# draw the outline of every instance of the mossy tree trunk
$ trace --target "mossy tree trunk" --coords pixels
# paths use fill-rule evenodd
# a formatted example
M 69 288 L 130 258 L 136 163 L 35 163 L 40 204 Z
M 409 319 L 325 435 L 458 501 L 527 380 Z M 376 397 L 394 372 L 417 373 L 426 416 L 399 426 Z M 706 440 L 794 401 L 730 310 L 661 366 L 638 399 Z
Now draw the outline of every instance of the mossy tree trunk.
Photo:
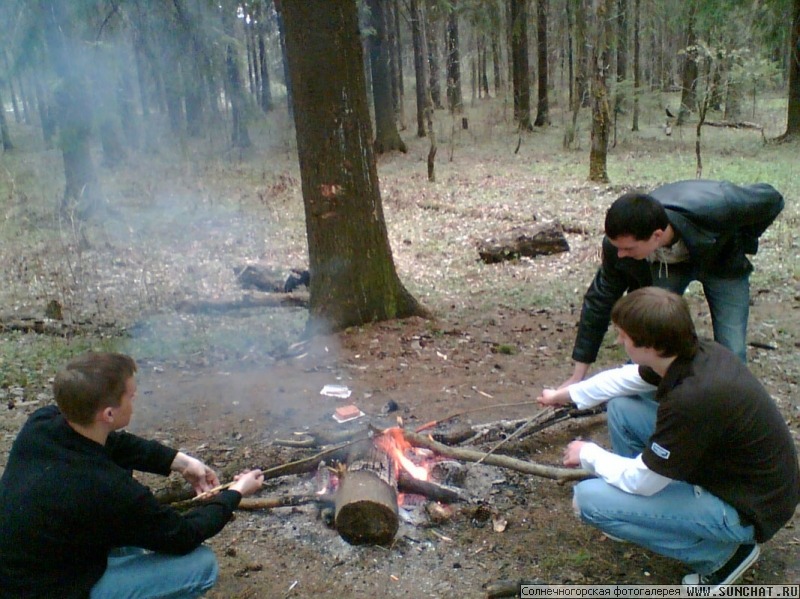
M 362 47 L 358 35 L 358 14 L 355 0 L 282 0 L 282 12 L 285 26 L 287 55 L 291 73 L 296 133 L 304 202 L 311 276 L 309 331 L 335 331 L 369 322 L 425 314 L 424 310 L 402 284 L 396 273 L 382 209 L 367 101 Z

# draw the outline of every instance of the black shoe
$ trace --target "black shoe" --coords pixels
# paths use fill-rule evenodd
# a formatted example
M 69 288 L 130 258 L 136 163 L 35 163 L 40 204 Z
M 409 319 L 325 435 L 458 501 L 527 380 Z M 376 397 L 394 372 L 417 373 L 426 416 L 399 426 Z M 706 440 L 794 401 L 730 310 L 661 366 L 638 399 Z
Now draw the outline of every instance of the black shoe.
M 760 554 L 760 547 L 756 544 L 749 544 L 747 545 L 740 545 L 736 552 L 721 568 L 707 575 L 702 575 L 695 573 L 689 574 L 684 577 L 682 583 L 687 586 L 692 585 L 709 585 L 713 587 L 710 591 L 712 595 L 722 586 L 732 584 L 738 580 L 744 573 L 749 568 L 755 563 Z

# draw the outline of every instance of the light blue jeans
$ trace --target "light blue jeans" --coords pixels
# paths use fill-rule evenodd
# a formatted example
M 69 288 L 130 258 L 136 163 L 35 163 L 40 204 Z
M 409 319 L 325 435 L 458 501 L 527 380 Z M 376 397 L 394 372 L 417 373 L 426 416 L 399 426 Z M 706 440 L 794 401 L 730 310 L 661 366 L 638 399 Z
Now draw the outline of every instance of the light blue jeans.
M 695 267 L 689 263 L 671 264 L 667 266 L 654 262 L 650 266 L 654 286 L 660 287 L 682 295 L 691 282 L 696 280 L 702 284 L 711 315 L 714 339 L 734 353 L 745 363 L 747 355 L 746 337 L 749 314 L 750 291 L 749 275 L 731 279 L 705 275 L 699 277 Z
M 108 567 L 101 579 L 93 587 L 90 594 L 91 599 L 192 599 L 201 596 L 215 584 L 218 574 L 218 564 L 212 549 L 202 545 L 189 554 L 183 555 L 172 555 L 151 552 L 140 548 L 130 547 L 122 548 L 112 551 L 108 559 Z
M 659 492 L 649 497 L 627 493 L 598 479 L 590 479 L 577 484 L 574 489 L 574 502 L 582 520 L 617 538 L 634 543 L 661 555 L 684 562 L 699 574 L 708 574 L 720 568 L 734 553 L 740 544 L 754 543 L 754 526 L 741 522 L 736 509 L 700 487 L 676 480 Z M 611 400 L 608 405 L 608 425 L 614 453 L 627 457 L 634 457 L 641 453 L 654 429 L 657 405 L 651 397 L 622 397 Z

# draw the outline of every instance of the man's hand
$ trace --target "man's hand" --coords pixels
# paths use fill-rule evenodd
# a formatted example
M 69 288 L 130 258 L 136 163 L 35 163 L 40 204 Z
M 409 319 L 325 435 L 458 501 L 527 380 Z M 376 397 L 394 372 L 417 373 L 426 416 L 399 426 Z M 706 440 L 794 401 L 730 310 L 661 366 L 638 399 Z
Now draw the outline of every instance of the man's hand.
M 219 480 L 215 472 L 199 460 L 181 452 L 178 452 L 171 465 L 171 470 L 181 473 L 184 478 L 190 483 L 197 494 L 205 492 L 219 485 Z
M 537 402 L 544 406 L 559 406 L 568 405 L 571 401 L 567 388 L 557 390 L 549 389 L 544 389 L 539 397 L 537 397 Z
M 237 491 L 244 497 L 251 495 L 261 489 L 264 481 L 264 475 L 260 469 L 254 469 L 235 476 L 234 478 L 234 482 L 228 489 Z
M 590 369 L 590 364 L 579 362 L 575 362 L 575 363 L 572 375 L 559 386 L 558 389 L 564 389 L 570 385 L 584 380 Z
M 576 440 L 573 441 L 565 448 L 563 456 L 563 464 L 565 467 L 576 468 L 581 466 L 580 456 L 581 448 L 587 443 L 584 441 Z

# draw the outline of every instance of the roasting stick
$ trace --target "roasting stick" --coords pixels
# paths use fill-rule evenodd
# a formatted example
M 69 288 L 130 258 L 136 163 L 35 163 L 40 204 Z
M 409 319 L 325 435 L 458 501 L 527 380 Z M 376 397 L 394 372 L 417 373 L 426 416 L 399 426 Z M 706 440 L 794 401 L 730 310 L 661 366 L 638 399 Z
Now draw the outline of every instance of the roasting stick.
M 498 408 L 532 405 L 536 404 L 537 400 L 529 400 L 521 402 L 499 404 L 495 404 L 487 406 L 483 406 L 470 409 L 451 415 L 441 419 L 428 422 L 416 428 L 414 432 L 419 433 L 434 427 L 448 421 L 470 413 Z
M 314 461 L 347 447 L 371 438 L 372 435 L 367 435 L 327 449 L 312 456 L 270 468 L 263 471 L 265 478 L 269 478 L 271 474 L 279 473 L 285 470 Z M 229 482 L 215 487 L 197 495 L 190 501 L 196 501 L 206 499 L 215 494 L 232 486 L 236 481 L 234 480 Z
M 477 461 L 476 464 L 480 464 L 487 457 L 504 444 L 519 436 L 526 430 L 536 423 L 541 421 L 555 412 L 555 406 L 548 406 L 537 413 L 520 426 L 520 427 L 507 437 L 503 439 L 496 444 Z

